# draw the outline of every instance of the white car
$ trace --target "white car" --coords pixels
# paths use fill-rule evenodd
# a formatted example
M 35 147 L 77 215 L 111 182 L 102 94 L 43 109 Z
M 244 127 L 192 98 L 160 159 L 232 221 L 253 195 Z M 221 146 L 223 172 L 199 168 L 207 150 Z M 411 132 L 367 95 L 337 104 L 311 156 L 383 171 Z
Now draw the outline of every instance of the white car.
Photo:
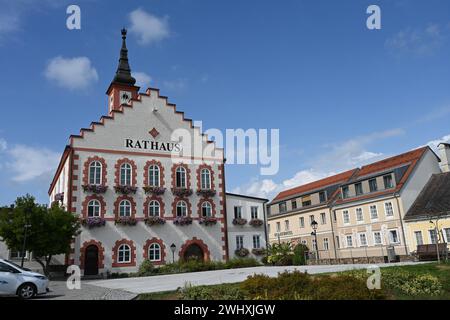
M 48 287 L 49 281 L 47 277 L 38 273 L 32 272 L 17 265 L 7 260 L 0 259 L 0 295 L 13 295 L 18 296 L 22 299 L 29 299 L 39 294 L 44 294 L 48 292 Z

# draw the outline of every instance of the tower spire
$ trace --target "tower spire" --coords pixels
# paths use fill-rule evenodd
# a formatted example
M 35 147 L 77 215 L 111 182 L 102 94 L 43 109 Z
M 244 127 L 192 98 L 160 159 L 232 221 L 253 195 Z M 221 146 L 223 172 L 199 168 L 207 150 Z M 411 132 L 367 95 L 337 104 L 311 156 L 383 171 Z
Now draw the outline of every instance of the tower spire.
M 114 78 L 112 83 L 117 83 L 127 85 L 134 86 L 137 80 L 131 76 L 131 71 L 128 60 L 128 50 L 126 46 L 126 39 L 127 31 L 124 27 L 121 31 L 122 37 L 122 46 L 120 52 L 119 64 Z

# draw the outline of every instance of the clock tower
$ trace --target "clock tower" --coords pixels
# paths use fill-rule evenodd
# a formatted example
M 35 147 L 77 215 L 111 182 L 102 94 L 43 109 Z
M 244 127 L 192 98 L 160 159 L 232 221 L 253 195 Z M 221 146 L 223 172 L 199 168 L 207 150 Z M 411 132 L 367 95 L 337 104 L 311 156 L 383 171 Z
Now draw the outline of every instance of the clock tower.
M 120 53 L 119 64 L 114 78 L 107 91 L 108 99 L 108 109 L 110 114 L 114 110 L 119 110 L 122 105 L 129 105 L 131 99 L 136 99 L 138 95 L 139 87 L 135 86 L 136 80 L 132 77 L 130 68 L 128 60 L 128 50 L 126 46 L 126 38 L 127 32 L 126 28 L 121 30 L 122 38 L 122 47 Z

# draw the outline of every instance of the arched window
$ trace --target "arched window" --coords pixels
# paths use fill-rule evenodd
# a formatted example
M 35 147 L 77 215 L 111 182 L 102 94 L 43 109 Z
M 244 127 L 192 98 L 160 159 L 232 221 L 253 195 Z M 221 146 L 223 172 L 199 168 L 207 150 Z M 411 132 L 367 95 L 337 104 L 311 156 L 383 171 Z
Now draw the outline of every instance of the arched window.
M 126 244 L 123 244 L 119 246 L 118 251 L 118 263 L 127 263 L 131 262 L 131 250 L 130 246 Z
M 210 202 L 206 201 L 202 203 L 202 208 L 201 206 L 202 212 L 202 216 L 205 217 L 211 217 L 212 215 L 212 207 Z
M 149 216 L 153 216 L 155 217 L 160 216 L 160 204 L 158 201 L 154 200 L 151 200 L 148 206 L 148 214 Z
M 131 205 L 130 201 L 126 200 L 122 200 L 119 205 L 119 216 L 122 217 L 127 217 L 131 216 Z
M 90 163 L 89 168 L 89 184 L 92 185 L 99 185 L 103 182 L 101 180 L 102 164 L 98 161 L 94 161 Z
M 184 167 L 180 166 L 176 168 L 176 187 L 181 188 L 186 188 L 186 170 Z
M 148 182 L 149 186 L 154 187 L 159 187 L 160 185 L 160 170 L 159 166 L 155 165 L 150 165 L 148 169 L 148 174 L 149 180 Z
M 148 256 L 150 261 L 160 261 L 161 259 L 161 248 L 159 244 L 157 243 L 152 243 L 149 247 L 148 252 Z
M 187 216 L 187 205 L 185 201 L 178 201 L 176 207 L 176 214 L 178 217 L 183 216 Z
M 100 203 L 98 200 L 91 200 L 88 204 L 88 217 L 99 217 L 100 215 L 101 204 Z
M 211 173 L 209 169 L 204 168 L 204 169 L 201 170 L 201 189 L 205 189 L 207 190 L 211 189 Z
M 129 163 L 125 163 L 121 165 L 120 170 L 120 185 L 125 186 L 131 186 L 132 170 L 132 168 L 130 164 Z

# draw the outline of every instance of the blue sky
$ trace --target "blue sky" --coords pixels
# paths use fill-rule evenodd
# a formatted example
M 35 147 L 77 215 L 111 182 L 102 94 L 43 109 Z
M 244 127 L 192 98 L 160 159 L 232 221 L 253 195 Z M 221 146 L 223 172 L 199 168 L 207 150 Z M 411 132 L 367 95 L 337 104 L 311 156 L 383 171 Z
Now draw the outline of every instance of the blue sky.
M 29 192 L 45 203 L 52 174 L 69 136 L 107 112 L 106 90 L 115 72 L 120 45 L 120 29 L 124 26 L 130 29 L 128 44 L 131 67 L 141 81 L 159 89 L 190 118 L 203 121 L 204 128 L 280 128 L 280 170 L 276 176 L 260 176 L 258 165 L 228 165 L 227 172 L 227 190 L 271 197 L 280 190 L 423 145 L 441 140 L 450 140 L 450 3 L 444 0 L 416 1 L 330 1 L 231 1 L 183 0 L 161 1 L 102 1 L 26 0 L 8 1 L 0 0 L 0 47 L 1 55 L 0 98 L 3 103 L 0 121 L 0 205 L 11 204 L 17 196 Z M 73 3 L 81 7 L 81 30 L 67 30 L 66 25 L 66 7 Z M 380 5 L 382 15 L 382 30 L 368 30 L 366 8 L 371 4 Z

